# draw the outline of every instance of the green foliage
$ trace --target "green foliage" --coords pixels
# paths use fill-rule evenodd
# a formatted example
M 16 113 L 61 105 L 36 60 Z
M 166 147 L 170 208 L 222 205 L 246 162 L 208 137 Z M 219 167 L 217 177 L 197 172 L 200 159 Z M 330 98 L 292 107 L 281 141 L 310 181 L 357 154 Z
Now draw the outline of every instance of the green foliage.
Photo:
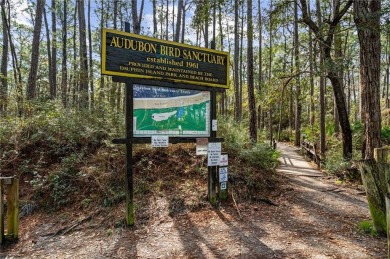
M 390 125 L 385 125 L 387 126 L 383 126 L 381 130 L 381 139 L 384 144 L 389 145 L 390 143 Z
M 312 143 L 318 142 L 320 137 L 319 130 L 319 129 L 318 125 L 316 125 L 313 127 L 312 128 L 309 124 L 308 126 L 302 128 L 301 131 L 302 138 Z
M 239 157 L 249 164 L 253 166 L 255 166 L 261 169 L 271 169 L 276 167 L 278 163 L 278 161 L 279 153 L 269 146 L 269 145 L 261 143 L 263 144 L 257 144 L 252 147 L 248 149 L 244 149 L 239 152 Z
M 360 121 L 354 122 L 356 123 L 351 124 L 352 135 L 353 141 L 353 148 L 356 150 L 360 150 L 362 149 L 363 135 L 363 125 Z
M 249 138 L 249 134 L 248 125 L 243 122 L 236 122 L 229 118 L 224 118 L 220 120 L 225 122 L 219 128 L 221 135 L 225 140 L 223 144 L 225 149 L 229 154 L 238 156 L 245 161 L 250 165 L 258 167 L 261 169 L 271 169 L 276 167 L 279 155 L 277 151 L 276 151 L 267 144 L 258 141 L 257 145 L 252 143 Z
M 342 146 L 341 142 L 339 142 L 331 146 L 331 149 L 326 152 L 326 158 L 324 162 L 324 167 L 329 174 L 335 175 L 342 180 L 354 180 L 352 181 L 360 180 L 360 174 L 358 170 L 353 165 L 352 160 L 348 161 L 344 160 L 342 154 Z M 353 150 L 353 158 L 356 159 L 359 155 L 360 150 Z
M 290 142 L 292 139 L 291 130 L 289 129 L 283 129 L 282 131 L 281 129 L 279 141 L 288 142 Z
M 363 220 L 358 223 L 358 228 L 360 232 L 371 235 L 372 236 L 378 236 L 378 234 L 375 229 L 372 222 L 371 221 Z
M 85 160 L 101 148 L 109 145 L 112 138 L 123 135 L 124 130 L 123 115 L 104 113 L 100 111 L 85 111 L 81 112 L 73 109 L 64 109 L 60 103 L 55 101 L 27 103 L 25 107 L 29 114 L 29 117 L 0 117 L 0 154 L 0 169 L 4 175 L 16 175 L 30 183 L 32 193 L 24 193 L 29 199 L 33 199 L 42 207 L 50 209 L 57 209 L 70 203 L 79 198 L 84 201 L 83 206 L 87 206 L 91 197 L 76 197 L 81 188 L 87 189 L 95 187 L 104 189 L 102 194 L 108 196 L 108 203 L 115 203 L 122 196 L 110 190 L 111 185 L 103 186 L 97 181 L 91 181 L 91 177 L 81 169 Z
M 220 135 L 225 139 L 224 146 L 229 153 L 235 153 L 246 147 L 250 146 L 251 142 L 249 136 L 248 124 L 242 121 L 238 122 L 234 121 L 231 117 L 224 117 L 219 119 L 219 121 L 224 121 L 224 123 L 220 123 L 219 130 Z

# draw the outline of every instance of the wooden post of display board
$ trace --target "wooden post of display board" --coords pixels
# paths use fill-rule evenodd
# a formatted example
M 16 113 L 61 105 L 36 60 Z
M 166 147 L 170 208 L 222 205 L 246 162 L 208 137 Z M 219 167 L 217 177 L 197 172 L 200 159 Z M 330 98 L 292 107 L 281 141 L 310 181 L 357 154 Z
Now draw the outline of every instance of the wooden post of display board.
M 217 182 L 216 180 L 217 170 L 217 166 L 208 166 L 208 197 L 209 201 L 212 205 L 216 205 L 217 203 L 216 186 Z M 211 116 L 210 121 L 210 125 L 212 125 L 212 121 L 217 119 L 216 118 L 216 94 L 215 90 L 210 92 L 211 96 L 211 108 L 210 112 Z M 212 140 L 216 139 L 216 134 L 217 132 L 212 129 L 211 128 L 210 135 L 210 136 Z
M 132 148 L 133 142 L 132 144 L 133 128 L 133 85 L 130 83 L 126 83 L 125 98 L 125 113 L 126 135 L 126 225 L 130 226 L 134 225 L 134 213 L 133 190 L 133 174 L 132 165 L 133 167 L 132 158 Z
M 133 190 L 133 174 L 132 165 L 133 167 L 132 158 L 132 148 L 133 126 L 133 83 L 126 83 L 125 92 L 125 113 L 126 135 L 126 195 L 126 225 L 130 226 L 134 225 L 134 211 Z M 125 31 L 130 33 L 130 23 L 126 22 L 125 25 Z

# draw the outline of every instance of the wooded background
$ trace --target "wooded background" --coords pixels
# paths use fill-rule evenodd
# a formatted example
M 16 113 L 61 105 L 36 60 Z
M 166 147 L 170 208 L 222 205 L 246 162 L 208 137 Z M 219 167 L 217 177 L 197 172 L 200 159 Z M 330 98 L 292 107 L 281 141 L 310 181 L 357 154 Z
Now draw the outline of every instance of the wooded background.
M 363 131 L 362 158 L 373 158 L 373 148 L 382 145 L 380 134 L 384 127 L 390 124 L 389 74 L 390 66 L 390 2 L 377 0 L 360 1 L 346 0 L 298 0 L 294 1 L 278 0 L 259 1 L 203 0 L 155 0 L 127 1 L 79 0 L 49 1 L 1 0 L 1 51 L 0 114 L 5 117 L 18 118 L 31 116 L 34 105 L 50 102 L 57 102 L 67 109 L 86 110 L 98 114 L 109 112 L 123 113 L 124 88 L 121 84 L 112 82 L 111 77 L 100 75 L 101 28 L 124 30 L 124 22 L 131 22 L 132 32 L 162 39 L 175 41 L 208 48 L 212 47 L 231 53 L 231 72 L 230 89 L 219 97 L 218 106 L 220 115 L 233 117 L 237 121 L 248 121 L 249 135 L 253 142 L 257 141 L 259 134 L 265 134 L 269 140 L 294 140 L 295 145 L 299 145 L 302 138 L 318 143 L 320 153 L 324 155 L 331 137 L 342 142 L 342 154 L 345 159 L 351 159 L 355 146 L 353 129 L 361 126 Z

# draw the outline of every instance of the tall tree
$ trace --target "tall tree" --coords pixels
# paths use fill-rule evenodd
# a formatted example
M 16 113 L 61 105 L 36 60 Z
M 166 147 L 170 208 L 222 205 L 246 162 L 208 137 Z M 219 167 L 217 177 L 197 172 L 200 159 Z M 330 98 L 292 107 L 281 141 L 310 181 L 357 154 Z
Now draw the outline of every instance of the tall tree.
M 239 82 L 239 34 L 238 30 L 239 14 L 238 16 L 239 10 L 239 6 L 238 1 L 234 1 L 234 15 L 235 19 L 234 26 L 234 77 L 235 102 L 235 108 L 234 106 L 235 116 L 235 120 L 238 121 L 241 119 L 241 114 L 239 109 L 241 100 L 241 98 L 239 94 L 239 87 L 240 89 Z
M 325 121 L 326 109 L 325 105 L 326 79 L 324 75 L 324 53 L 323 48 L 319 47 L 319 56 L 320 78 L 320 83 L 319 81 L 320 87 L 320 91 L 319 95 L 320 99 L 320 114 L 319 118 L 320 136 L 320 151 L 321 155 L 325 155 L 326 147 L 326 142 Z M 322 28 L 323 21 L 322 20 L 322 14 L 321 9 L 320 0 L 316 0 L 316 11 L 317 23 L 319 28 Z M 321 39 L 323 37 L 322 30 L 317 33 L 319 34 Z
M 205 48 L 208 48 L 209 46 L 209 28 L 208 30 L 209 22 L 209 0 L 205 0 L 203 9 L 204 23 L 204 34 Z
M 263 64 L 262 55 L 263 54 L 262 39 L 263 35 L 262 34 L 262 26 L 263 28 L 262 19 L 261 4 L 260 0 L 258 0 L 258 22 L 259 40 L 258 44 L 259 46 L 258 57 L 259 61 L 258 64 L 258 92 L 259 100 L 263 100 L 262 99 L 262 91 L 263 75 L 262 68 Z M 261 101 L 260 101 L 258 107 L 257 116 L 258 114 L 258 128 L 261 129 L 265 126 L 263 125 L 262 124 L 262 110 Z
M 52 96 L 53 82 L 52 83 L 53 78 L 52 59 L 51 53 L 52 55 L 51 44 L 50 35 L 49 24 L 48 22 L 46 9 L 45 7 L 43 11 L 45 24 L 46 32 L 46 36 L 47 40 L 46 41 L 47 45 L 48 63 L 48 69 L 49 89 L 49 94 L 50 98 L 54 99 L 55 97 L 56 96 Z
M 175 33 L 174 40 L 175 41 L 179 42 L 179 40 L 181 29 L 182 16 L 183 10 L 183 0 L 178 0 L 178 12 L 177 16 L 176 29 Z
M 371 0 L 367 1 L 354 1 L 354 19 L 357 26 L 360 50 L 360 74 L 362 118 L 364 132 L 362 153 L 363 159 L 372 159 L 374 156 L 374 148 L 380 147 L 381 143 L 380 137 L 381 125 L 380 94 L 380 69 L 381 53 L 380 30 L 381 0 Z
M 314 94 L 314 53 L 313 34 L 311 30 L 309 30 L 309 69 L 310 73 L 309 78 L 310 76 L 310 113 L 309 122 L 312 129 L 314 128 L 315 118 L 315 113 Z M 308 2 L 308 13 L 310 17 L 311 15 L 310 6 L 310 2 Z
M 338 114 L 339 114 L 340 124 L 343 140 L 343 158 L 349 161 L 352 157 L 352 134 L 348 115 L 347 111 L 343 86 L 342 82 L 338 76 L 336 66 L 331 54 L 331 48 L 336 28 L 339 23 L 352 4 L 354 0 L 349 0 L 339 12 L 335 12 L 327 27 L 326 36 L 322 35 L 322 30 L 325 28 L 320 28 L 311 18 L 308 14 L 306 0 L 300 0 L 302 9 L 302 15 L 304 23 L 313 31 L 319 41 L 320 47 L 324 54 L 323 58 L 327 67 L 327 76 L 331 82 L 334 96 L 335 96 Z M 340 4 L 339 0 L 337 4 Z
M 269 57 L 268 68 L 268 85 L 271 86 L 272 82 L 272 59 L 273 37 L 272 38 L 273 32 L 273 22 L 272 24 L 273 18 L 273 0 L 270 0 L 270 7 L 269 14 L 270 12 L 269 19 L 269 54 L 268 59 Z M 269 112 L 269 126 L 270 136 L 269 134 L 270 145 L 273 146 L 274 139 L 273 120 L 273 105 L 274 104 L 270 103 Z
M 67 64 L 67 17 L 68 13 L 67 8 L 67 0 L 63 0 L 63 7 L 62 28 L 62 55 L 61 76 L 61 98 L 63 106 L 66 107 L 67 105 L 67 86 L 68 82 L 67 77 L 68 77 Z
M 132 0 L 132 13 L 133 29 L 133 33 L 139 34 L 141 30 L 141 24 L 143 13 L 144 4 L 144 0 L 141 1 L 141 5 L 139 14 L 138 16 L 137 0 Z M 168 29 L 168 24 L 167 26 L 167 31 Z M 168 6 L 167 7 L 168 9 Z
M 89 60 L 89 73 L 90 77 L 89 78 L 90 92 L 91 96 L 90 97 L 91 103 L 91 107 L 93 110 L 95 103 L 95 93 L 93 75 L 93 61 L 92 54 L 93 56 L 92 45 L 92 37 L 91 18 L 91 0 L 88 0 L 88 15 L 87 13 L 88 19 L 88 40 Z
M 6 11 L 5 0 L 1 0 L 1 6 L 2 28 L 3 43 L 2 47 L 1 72 L 0 87 L 0 113 L 5 111 L 7 110 L 8 102 L 8 78 L 7 80 L 8 72 L 8 58 L 9 46 L 7 26 L 7 18 Z
M 257 143 L 257 127 L 256 108 L 254 90 L 254 73 L 253 42 L 253 32 L 252 9 L 252 0 L 247 0 L 247 40 L 248 44 L 247 49 L 247 74 L 248 96 L 249 114 L 250 112 L 249 121 L 249 132 L 250 138 L 253 143 Z
M 89 95 L 88 94 L 88 61 L 87 57 L 86 34 L 86 26 L 85 15 L 84 0 L 78 0 L 78 7 L 79 29 L 79 40 L 80 46 L 79 45 L 80 68 L 80 108 L 84 108 L 84 109 L 88 108 Z
M 294 1 L 294 61 L 295 71 L 297 75 L 296 80 L 296 99 L 295 122 L 295 140 L 294 142 L 295 146 L 300 146 L 301 130 L 301 112 L 302 108 L 301 99 L 300 73 L 299 47 L 298 22 L 298 5 L 297 1 Z
M 156 1 L 158 0 L 152 0 L 153 12 L 153 37 L 157 37 L 157 5 Z
M 31 53 L 31 62 L 28 80 L 27 85 L 27 99 L 31 100 L 35 98 L 36 96 L 36 86 L 38 66 L 39 56 L 40 34 L 41 36 L 42 19 L 44 6 L 45 4 L 45 0 L 37 0 L 36 7 L 36 12 L 34 29 L 32 46 Z
M 56 1 L 58 0 L 52 0 L 51 3 L 52 30 L 52 41 L 51 48 L 52 46 L 51 55 L 51 67 L 49 68 L 51 71 L 51 76 L 50 93 L 50 97 L 54 99 L 57 95 L 57 32 L 56 5 Z

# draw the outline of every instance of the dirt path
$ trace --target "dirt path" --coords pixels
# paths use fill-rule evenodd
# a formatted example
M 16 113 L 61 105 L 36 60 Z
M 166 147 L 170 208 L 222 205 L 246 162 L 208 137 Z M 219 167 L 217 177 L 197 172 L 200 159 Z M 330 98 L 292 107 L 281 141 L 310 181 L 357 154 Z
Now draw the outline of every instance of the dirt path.
M 359 221 L 369 219 L 368 208 L 363 195 L 357 190 L 343 186 L 335 185 L 333 181 L 314 168 L 291 148 L 283 144 L 277 144 L 282 153 L 278 174 L 287 175 L 286 183 L 270 197 L 278 206 L 272 206 L 264 203 L 238 204 L 241 217 L 232 205 L 222 205 L 218 210 L 208 206 L 195 212 L 186 212 L 172 216 L 168 208 L 172 207 L 164 197 L 150 200 L 155 209 L 155 220 L 149 225 L 137 225 L 133 228 L 115 227 L 113 216 L 107 215 L 100 220 L 101 225 L 112 224 L 111 228 L 104 228 L 97 225 L 98 220 L 83 225 L 66 235 L 51 235 L 60 223 L 49 217 L 21 220 L 21 240 L 8 251 L 0 253 L 0 258 L 130 258 L 342 258 L 386 258 L 386 239 L 372 237 L 359 232 L 357 226 Z

